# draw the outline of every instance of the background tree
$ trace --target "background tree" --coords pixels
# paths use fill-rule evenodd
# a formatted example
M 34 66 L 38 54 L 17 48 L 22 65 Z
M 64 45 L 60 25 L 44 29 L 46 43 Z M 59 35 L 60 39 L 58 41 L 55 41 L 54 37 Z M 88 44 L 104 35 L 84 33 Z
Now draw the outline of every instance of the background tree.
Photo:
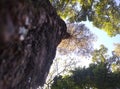
M 107 56 L 108 58 L 107 51 L 108 50 L 103 44 L 102 46 L 101 44 L 100 49 L 97 49 L 93 51 L 92 56 L 92 61 L 95 63 L 102 63 L 100 62 L 104 63 L 107 62 Z
M 107 49 L 103 44 L 102 46 L 101 44 L 100 49 L 93 50 L 95 51 L 92 53 L 92 61 L 97 64 L 102 63 L 106 63 L 108 67 L 108 68 L 112 68 L 112 71 L 120 71 L 120 57 L 118 56 L 113 52 L 112 51 L 112 56 L 109 56 L 107 53 Z
M 90 31 L 84 24 L 80 24 L 70 23 L 72 24 L 67 24 L 67 31 L 70 35 L 71 36 L 67 39 L 62 40 L 62 41 L 58 47 L 58 51 L 61 53 L 66 55 L 68 53 L 74 53 L 78 55 L 85 56 L 90 56 L 90 55 L 93 50 L 93 42 L 94 42 L 96 38 L 94 34 L 90 32 Z
M 118 71 L 113 71 L 112 66 L 114 64 L 116 64 L 119 59 L 115 57 L 118 57 L 114 55 L 110 57 L 106 56 L 105 56 L 107 51 L 106 51 L 107 49 L 102 45 L 100 49 L 94 51 L 93 55 L 92 55 L 94 60 L 96 59 L 96 61 L 93 61 L 95 63 L 90 64 L 88 68 L 82 67 L 84 68 L 80 68 L 80 67 L 75 69 L 71 71 L 71 75 L 63 76 L 56 76 L 54 79 L 54 81 L 52 85 L 51 89 L 59 89 L 63 88 L 68 89 L 69 86 L 69 89 L 92 89 L 90 88 L 95 89 L 115 89 L 120 88 L 120 84 L 119 86 L 120 80 L 119 81 L 120 75 L 120 71 L 116 70 Z M 104 58 L 104 62 L 103 60 Z
M 118 42 L 116 45 L 115 43 L 115 47 L 114 51 L 117 56 L 120 56 L 120 44 Z
M 54 76 L 55 78 L 57 74 L 57 76 L 61 75 L 64 75 L 69 74 L 69 71 L 72 70 L 77 67 L 77 66 L 80 62 L 81 60 L 80 59 L 78 60 L 69 56 L 65 57 L 65 56 L 60 57 L 59 55 L 59 57 L 57 56 L 54 60 L 49 73 L 46 81 L 44 87 L 44 89 L 50 89 L 51 86 L 53 82 Z
M 120 76 L 120 72 L 112 72 L 108 69 L 106 64 L 90 64 L 90 67 L 88 68 L 78 68 L 74 70 L 73 70 L 71 75 L 63 76 L 55 77 L 51 89 L 62 89 L 62 88 L 66 89 L 70 88 L 68 89 L 92 89 L 90 88 L 95 89 L 115 89 L 120 88 L 120 84 L 119 86 L 120 80 L 119 81 Z
M 89 29 L 83 24 L 79 24 L 71 23 L 72 24 L 67 24 L 67 29 L 68 27 L 67 31 L 70 35 L 70 38 L 62 40 L 62 41 L 59 45 L 57 49 L 58 49 L 57 53 L 57 57 L 55 58 L 50 71 L 48 77 L 46 81 L 45 87 L 49 87 L 52 83 L 53 82 L 53 78 L 57 75 L 65 74 L 69 72 L 69 70 L 71 70 L 77 67 L 82 60 L 81 59 L 81 58 L 77 59 L 79 58 L 78 57 L 82 56 L 80 57 L 86 57 L 90 56 L 90 55 L 93 51 L 93 43 L 95 40 L 95 35 L 91 33 Z M 77 58 L 75 58 L 75 54 L 77 57 Z

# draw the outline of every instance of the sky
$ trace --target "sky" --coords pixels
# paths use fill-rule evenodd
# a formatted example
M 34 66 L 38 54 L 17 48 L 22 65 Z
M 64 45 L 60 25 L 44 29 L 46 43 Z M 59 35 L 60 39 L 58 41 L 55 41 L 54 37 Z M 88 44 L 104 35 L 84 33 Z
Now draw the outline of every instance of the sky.
M 115 0 L 118 6 L 120 4 L 120 0 Z
M 91 32 L 97 36 L 97 39 L 94 43 L 94 49 L 99 49 L 100 45 L 102 44 L 106 47 L 108 48 L 108 55 L 112 55 L 112 53 L 111 53 L 114 49 L 115 46 L 113 45 L 116 43 L 120 43 L 120 35 L 115 35 L 117 36 L 113 37 L 108 36 L 106 32 L 102 30 L 97 28 L 94 26 L 93 26 L 92 22 L 87 21 L 83 22 L 80 23 L 83 23 L 89 28 Z M 79 64 L 79 66 L 83 67 L 84 66 L 88 67 L 89 65 L 89 64 L 93 61 L 89 59 L 91 58 L 87 59 L 82 59 Z
M 93 26 L 92 22 L 86 21 L 84 22 L 80 22 L 86 25 L 86 27 L 88 27 L 89 28 L 91 32 L 97 36 L 97 39 L 94 43 L 94 49 L 99 49 L 100 45 L 102 44 L 106 47 L 108 48 L 108 54 L 111 55 L 111 53 L 114 49 L 114 43 L 120 43 L 120 35 L 115 35 L 117 36 L 113 37 L 108 36 L 106 32 L 102 30 L 97 28 L 94 26 Z M 57 53 L 56 58 L 59 58 L 63 60 L 60 60 L 58 64 L 60 68 L 59 67 L 59 71 L 63 70 L 64 66 L 65 65 L 69 64 L 71 60 L 68 59 L 75 59 L 71 61 L 74 61 L 72 62 L 77 61 L 76 66 L 77 67 L 85 67 L 83 66 L 88 67 L 90 63 L 92 63 L 91 57 L 89 58 L 82 58 L 73 54 L 67 55 L 68 56 L 64 55 L 60 56 L 58 52 Z M 63 69 L 62 67 L 63 65 Z
M 100 48 L 98 47 L 102 44 L 106 47 L 108 48 L 108 54 L 111 55 L 111 53 L 114 49 L 114 43 L 120 43 L 120 35 L 115 35 L 117 36 L 113 37 L 108 36 L 106 32 L 102 30 L 97 28 L 94 26 L 93 26 L 92 22 L 86 21 L 81 23 L 87 24 L 86 25 L 90 30 L 90 31 L 96 35 L 97 35 L 97 39 L 98 38 L 96 42 L 94 44 L 94 48 Z M 120 4 L 120 0 L 115 0 L 117 5 L 119 5 Z
M 82 22 L 80 22 L 86 25 L 86 27 L 88 27 L 92 33 L 96 35 L 97 37 L 97 38 L 93 45 L 94 47 L 94 49 L 99 49 L 100 45 L 102 44 L 106 47 L 108 48 L 108 55 L 112 55 L 112 51 L 113 51 L 115 46 L 113 45 L 116 43 L 120 43 L 120 35 L 117 35 L 113 37 L 108 36 L 108 34 L 104 31 L 94 26 L 93 26 L 92 22 L 86 21 Z M 73 58 L 75 61 L 77 60 L 80 62 L 76 63 L 77 68 L 78 66 L 83 67 L 85 67 L 83 66 L 88 67 L 90 63 L 92 63 L 91 57 L 87 58 L 82 58 L 73 54 L 68 55 L 66 56 L 67 55 L 62 55 L 62 56 L 57 53 L 56 58 L 58 57 L 62 57 L 61 58 L 64 64 L 65 59 L 66 60 L 68 60 L 67 62 L 69 63 L 70 60 L 69 59 L 68 61 L 69 57 Z
M 102 43 L 105 47 L 109 48 L 108 49 L 108 54 L 111 55 L 111 53 L 114 49 L 114 43 L 120 43 L 120 35 L 115 35 L 117 36 L 113 37 L 108 36 L 106 32 L 102 30 L 97 28 L 94 26 L 93 26 L 92 22 L 87 21 L 85 22 L 81 22 L 87 25 L 86 26 L 90 29 L 91 32 L 97 36 L 97 41 L 95 41 L 94 46 L 95 50 L 97 48 L 98 49 Z
M 106 47 L 108 48 L 108 54 L 110 55 L 113 53 L 111 53 L 114 49 L 115 46 L 113 45 L 116 43 L 120 43 L 120 35 L 117 35 L 113 37 L 108 36 L 106 32 L 102 30 L 97 28 L 94 26 L 93 26 L 92 22 L 86 21 L 85 22 L 81 22 L 83 23 L 89 28 L 91 32 L 95 34 L 97 36 L 97 40 L 98 41 L 94 42 L 94 47 L 95 49 L 99 49 L 100 45 L 102 44 Z M 87 59 L 81 60 L 80 66 L 81 65 L 82 66 L 84 66 L 88 67 L 89 65 L 89 64 L 93 61 Z M 118 6 L 120 4 L 120 0 L 115 0 Z
M 94 49 L 99 49 L 100 45 L 102 44 L 106 47 L 108 48 L 108 55 L 112 55 L 112 51 L 113 51 L 115 46 L 113 45 L 116 43 L 120 43 L 120 35 L 117 35 L 113 37 L 108 36 L 106 32 L 100 29 L 95 27 L 96 26 L 93 26 L 92 22 L 87 21 L 83 22 L 80 23 L 83 23 L 89 28 L 91 32 L 97 36 L 97 39 L 94 43 Z M 78 64 L 81 66 L 85 66 L 88 67 L 89 65 L 92 61 L 90 60 L 91 58 L 87 59 L 80 60 L 82 61 Z M 115 0 L 117 5 L 119 5 L 120 4 L 120 0 Z

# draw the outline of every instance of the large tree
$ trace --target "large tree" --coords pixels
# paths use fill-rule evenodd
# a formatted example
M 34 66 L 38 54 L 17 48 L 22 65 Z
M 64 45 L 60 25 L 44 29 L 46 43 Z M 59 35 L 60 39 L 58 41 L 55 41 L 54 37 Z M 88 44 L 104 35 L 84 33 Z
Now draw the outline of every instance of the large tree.
M 51 5 L 49 1 L 50 0 L 0 0 L 0 89 L 35 89 L 39 86 L 43 85 L 49 71 L 51 65 L 55 56 L 57 44 L 58 45 L 62 39 L 67 37 L 66 26 L 64 22 L 57 14 L 55 10 Z

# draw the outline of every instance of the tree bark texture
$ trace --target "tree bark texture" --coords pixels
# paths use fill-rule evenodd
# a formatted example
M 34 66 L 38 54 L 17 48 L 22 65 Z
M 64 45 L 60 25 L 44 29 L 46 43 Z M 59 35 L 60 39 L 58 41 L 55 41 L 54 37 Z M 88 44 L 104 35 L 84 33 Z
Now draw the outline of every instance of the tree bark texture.
M 35 89 L 39 86 L 43 86 L 44 83 L 49 71 L 51 65 L 55 56 L 56 50 L 57 45 L 60 43 L 63 38 L 67 37 L 66 26 L 64 22 L 57 14 L 54 8 L 53 8 L 48 0 L 0 0 L 0 89 Z

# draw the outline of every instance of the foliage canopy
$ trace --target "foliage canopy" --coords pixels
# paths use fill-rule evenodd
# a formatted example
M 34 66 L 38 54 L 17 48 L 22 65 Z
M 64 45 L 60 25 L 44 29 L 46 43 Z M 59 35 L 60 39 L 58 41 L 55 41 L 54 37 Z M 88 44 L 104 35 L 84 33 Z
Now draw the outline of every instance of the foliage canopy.
M 116 5 L 118 4 L 114 1 L 116 0 L 51 0 L 51 2 L 56 9 L 58 13 L 62 18 L 67 20 L 69 22 L 77 22 L 86 21 L 88 17 L 89 22 L 90 21 L 92 21 L 95 26 L 105 31 L 106 31 L 109 36 L 114 36 L 118 34 L 120 34 L 120 5 Z

